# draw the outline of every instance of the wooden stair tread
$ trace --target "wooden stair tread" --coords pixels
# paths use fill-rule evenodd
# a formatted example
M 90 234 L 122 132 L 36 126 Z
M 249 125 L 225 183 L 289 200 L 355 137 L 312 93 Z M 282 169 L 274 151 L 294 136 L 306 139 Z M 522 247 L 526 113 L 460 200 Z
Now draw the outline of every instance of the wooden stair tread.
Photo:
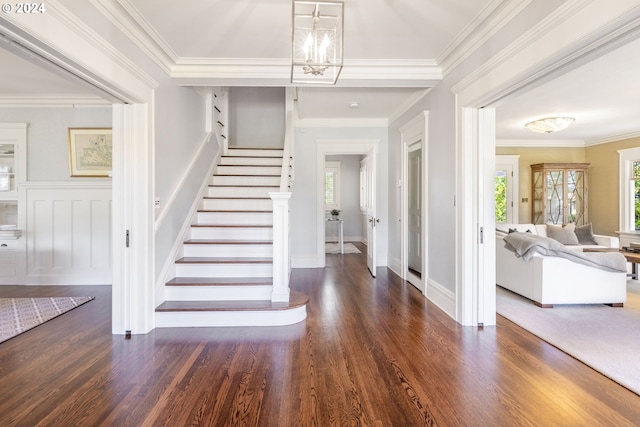
M 205 212 L 224 213 L 270 213 L 274 212 L 271 210 L 207 210 L 203 209 L 201 210 L 196 211 L 199 212 Z
M 256 285 L 272 285 L 272 278 L 268 277 L 238 277 L 226 278 L 204 277 L 176 277 L 165 284 L 168 286 L 213 286 Z
M 275 165 L 255 164 L 246 164 L 228 165 L 220 164 L 219 167 L 263 167 L 278 168 L 282 168 L 282 166 L 280 165 Z M 241 158 L 243 157 L 235 156 L 229 156 L 232 158 Z
M 233 151 L 234 150 L 283 150 L 283 147 L 250 147 L 242 146 L 244 147 L 229 146 L 228 149 Z
M 212 311 L 264 311 L 287 310 L 297 308 L 308 304 L 308 296 L 299 292 L 291 291 L 289 302 L 273 302 L 269 300 L 236 300 L 214 301 L 166 301 L 156 308 L 156 312 Z
M 261 159 L 268 158 L 272 159 L 274 158 L 279 159 L 283 157 L 281 156 L 246 156 L 248 155 L 240 156 L 236 156 L 222 155 L 221 158 L 224 159 L 224 158 L 229 159 Z
M 273 225 L 260 225 L 258 224 L 254 225 L 248 224 L 247 225 L 241 224 L 213 224 L 199 223 L 197 224 L 192 224 L 191 227 L 212 228 L 273 228 Z
M 260 184 L 252 185 L 243 185 L 237 184 L 239 185 L 225 184 L 210 184 L 207 186 L 212 187 L 216 187 L 237 188 L 279 188 L 279 186 L 277 185 Z
M 213 175 L 214 177 L 218 176 L 225 177 L 258 177 L 258 178 L 262 177 L 269 178 L 273 178 L 280 177 L 280 175 L 270 175 L 242 174 L 219 174 L 217 173 Z
M 183 264 L 272 264 L 273 258 L 255 257 L 184 257 L 177 260 L 176 263 Z
M 244 196 L 244 197 L 222 196 L 204 196 L 203 199 L 215 199 L 236 200 L 271 200 L 271 198 L 269 197 L 250 197 Z
M 262 244 L 267 245 L 272 245 L 274 242 L 267 240 L 256 240 L 250 241 L 231 239 L 190 239 L 184 241 L 184 244 L 192 244 L 215 245 L 219 244 L 240 245 L 258 245 Z

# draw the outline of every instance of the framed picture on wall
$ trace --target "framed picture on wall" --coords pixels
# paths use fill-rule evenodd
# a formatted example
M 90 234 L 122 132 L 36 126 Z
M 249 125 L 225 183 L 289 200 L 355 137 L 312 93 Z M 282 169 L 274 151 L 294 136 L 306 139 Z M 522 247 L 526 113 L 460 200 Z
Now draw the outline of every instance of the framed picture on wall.
M 68 128 L 69 140 L 70 171 L 71 177 L 108 177 L 112 169 L 112 128 Z

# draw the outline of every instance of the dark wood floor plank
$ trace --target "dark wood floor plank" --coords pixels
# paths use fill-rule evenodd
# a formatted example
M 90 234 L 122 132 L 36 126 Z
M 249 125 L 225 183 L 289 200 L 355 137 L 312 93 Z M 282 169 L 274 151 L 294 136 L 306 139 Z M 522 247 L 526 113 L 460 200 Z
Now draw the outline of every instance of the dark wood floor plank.
M 556 426 L 631 426 L 640 424 L 640 397 L 499 316 L 497 327 L 473 328 L 459 326 L 416 290 L 386 269 L 378 269 L 375 280 L 366 270 L 364 246 L 358 245 L 364 254 L 328 255 L 326 269 L 295 269 L 292 274 L 292 290 L 309 295 L 308 318 L 299 324 L 272 328 L 181 328 L 157 329 L 146 335 L 135 335 L 129 340 L 111 334 L 111 288 L 102 286 L 17 287 L 0 285 L 0 296 L 96 296 L 95 300 L 0 345 L 0 426 L 102 425 L 107 426 L 210 426 L 239 425 L 268 426 L 331 426 L 354 425 L 381 426 L 496 426 Z

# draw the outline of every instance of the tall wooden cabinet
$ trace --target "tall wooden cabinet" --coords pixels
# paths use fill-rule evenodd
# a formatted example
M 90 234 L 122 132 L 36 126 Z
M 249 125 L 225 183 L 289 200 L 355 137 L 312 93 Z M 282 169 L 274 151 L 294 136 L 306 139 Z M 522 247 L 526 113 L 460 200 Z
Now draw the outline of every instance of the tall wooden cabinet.
M 543 224 L 548 223 L 562 225 L 573 223 L 577 225 L 582 225 L 588 222 L 588 199 L 587 170 L 590 163 L 540 163 L 531 165 L 532 191 L 532 210 L 531 215 L 533 224 Z

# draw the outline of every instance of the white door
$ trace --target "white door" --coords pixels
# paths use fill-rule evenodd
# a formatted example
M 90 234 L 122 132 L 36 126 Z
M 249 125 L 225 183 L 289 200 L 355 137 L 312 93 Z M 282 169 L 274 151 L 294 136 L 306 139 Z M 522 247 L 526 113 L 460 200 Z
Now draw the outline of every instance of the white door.
M 424 292 L 424 288 L 422 278 L 423 255 L 422 250 L 423 243 L 422 234 L 422 142 L 420 141 L 408 147 L 407 160 L 407 184 L 406 188 L 407 194 L 407 268 L 406 275 L 408 281 L 419 289 Z
M 371 151 L 365 159 L 366 167 L 366 184 L 367 222 L 367 266 L 372 276 L 376 277 L 376 267 L 377 263 L 376 258 L 376 229 L 379 222 L 376 213 L 376 200 L 375 196 L 376 180 L 376 164 L 375 157 Z

